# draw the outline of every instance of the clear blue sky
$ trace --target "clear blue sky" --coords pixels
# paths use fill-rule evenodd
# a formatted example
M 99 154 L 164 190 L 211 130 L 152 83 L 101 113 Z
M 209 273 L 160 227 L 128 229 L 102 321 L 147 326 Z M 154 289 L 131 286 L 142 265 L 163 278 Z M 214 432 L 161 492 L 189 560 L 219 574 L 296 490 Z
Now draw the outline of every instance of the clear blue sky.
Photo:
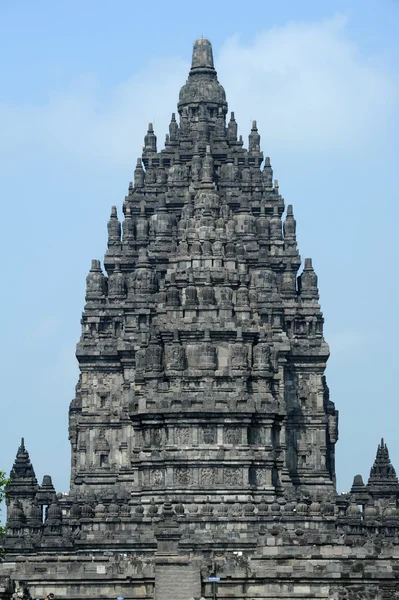
M 0 363 L 2 368 L 0 469 L 10 470 L 21 435 L 25 440 L 39 479 L 49 473 L 59 491 L 68 489 L 69 467 L 67 412 L 78 376 L 74 352 L 80 333 L 80 316 L 84 304 L 85 278 L 92 258 L 102 258 L 106 248 L 106 225 L 111 205 L 121 206 L 149 121 L 153 120 L 160 144 L 187 73 L 193 40 L 203 34 L 213 42 L 216 66 L 245 140 L 252 119 L 258 118 L 264 153 L 270 156 L 285 201 L 294 205 L 301 255 L 312 257 L 319 276 L 321 302 L 326 321 L 325 334 L 332 350 L 327 373 L 332 399 L 340 412 L 340 439 L 337 445 L 338 488 L 346 491 L 359 471 L 366 479 L 381 435 L 386 439 L 394 465 L 399 469 L 397 362 L 399 288 L 397 175 L 399 112 L 399 2 L 395 0 L 253 2 L 247 7 L 237 2 L 200 2 L 62 1 L 1 0 L 0 7 L 0 170 L 3 224 L 2 237 L 2 295 Z

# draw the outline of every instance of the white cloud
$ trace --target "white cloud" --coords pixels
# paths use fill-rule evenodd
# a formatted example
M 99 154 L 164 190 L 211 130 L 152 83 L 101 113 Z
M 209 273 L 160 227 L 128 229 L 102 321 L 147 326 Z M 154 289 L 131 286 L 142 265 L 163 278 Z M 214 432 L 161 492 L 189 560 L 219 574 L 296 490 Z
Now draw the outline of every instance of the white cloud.
M 249 118 L 257 118 L 262 133 L 272 147 L 292 145 L 316 149 L 325 147 L 346 150 L 362 147 L 367 140 L 381 133 L 381 128 L 387 129 L 395 108 L 398 96 L 398 84 L 377 56 L 369 57 L 363 56 L 358 46 L 346 37 L 347 19 L 341 16 L 318 23 L 293 22 L 281 27 L 274 27 L 265 31 L 249 44 L 240 41 L 238 36 L 226 40 L 217 63 L 222 81 L 228 91 L 231 106 L 247 124 L 245 134 L 249 128 Z
M 47 342 L 49 338 L 53 337 L 60 331 L 61 325 L 61 321 L 56 317 L 51 315 L 46 317 L 34 325 L 31 329 L 27 331 L 26 340 L 31 344 L 36 344 L 43 341 Z
M 46 395 L 52 402 L 53 396 L 59 399 L 67 395 L 68 401 L 72 396 L 72 392 L 77 381 L 79 372 L 78 365 L 75 355 L 76 345 L 61 345 L 55 352 L 51 360 L 43 371 L 43 376 L 41 380 L 42 389 L 50 391 L 50 396 Z
M 148 63 L 145 69 L 136 73 L 129 79 L 109 91 L 104 91 L 96 77 L 90 74 L 80 76 L 70 82 L 67 88 L 53 92 L 44 105 L 0 106 L 0 154 L 6 159 L 12 156 L 17 160 L 21 150 L 36 153 L 47 152 L 53 156 L 72 156 L 82 162 L 112 165 L 134 165 L 136 157 L 140 156 L 147 123 L 154 120 L 156 132 L 159 136 L 158 145 L 162 147 L 171 114 L 176 108 L 176 96 L 187 75 L 189 64 L 179 59 L 165 58 Z
M 223 45 L 215 61 L 221 81 L 225 87 L 231 110 L 235 111 L 243 134 L 248 135 L 250 118 L 257 118 L 263 138 L 272 149 L 278 146 L 317 150 L 327 148 L 350 152 L 363 146 L 388 130 L 397 99 L 396 81 L 378 57 L 364 57 L 356 44 L 347 38 L 346 18 L 339 16 L 323 22 L 295 22 L 265 30 L 249 43 L 241 41 L 239 37 L 231 37 Z M 93 75 L 81 75 L 66 88 L 52 93 L 43 105 L 0 106 L 0 158 L 14 160 L 25 148 L 31 152 L 74 157 L 84 163 L 132 166 L 141 149 L 146 123 L 154 119 L 159 147 L 163 144 L 171 112 L 175 110 L 179 88 L 185 82 L 189 64 L 181 59 L 163 58 L 152 62 L 107 93 Z
M 367 348 L 371 342 L 371 335 L 367 336 L 365 332 L 354 330 L 345 330 L 343 331 L 329 332 L 326 336 L 330 347 L 331 355 L 338 359 L 346 359 L 353 356 L 354 352 Z

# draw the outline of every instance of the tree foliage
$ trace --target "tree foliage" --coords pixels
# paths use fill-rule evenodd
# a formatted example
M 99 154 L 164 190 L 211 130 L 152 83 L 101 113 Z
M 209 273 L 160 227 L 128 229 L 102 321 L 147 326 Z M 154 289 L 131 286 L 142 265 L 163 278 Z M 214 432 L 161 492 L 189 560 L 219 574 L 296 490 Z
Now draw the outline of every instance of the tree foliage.
M 0 501 L 1 503 L 4 499 L 6 495 L 6 487 L 9 481 L 6 476 L 5 472 L 1 471 L 0 472 Z
M 1 505 L 6 496 L 6 488 L 9 481 L 6 476 L 6 474 L 2 471 L 0 471 L 0 517 L 1 515 Z M 5 527 L 4 527 L 0 525 L 0 560 L 3 556 L 2 539 L 3 539 L 5 532 Z

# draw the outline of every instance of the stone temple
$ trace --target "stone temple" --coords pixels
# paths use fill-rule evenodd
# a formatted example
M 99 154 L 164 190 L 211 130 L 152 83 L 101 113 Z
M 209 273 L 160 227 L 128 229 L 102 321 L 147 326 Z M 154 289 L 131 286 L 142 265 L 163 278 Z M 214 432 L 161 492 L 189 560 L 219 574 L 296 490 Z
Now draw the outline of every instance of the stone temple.
M 39 484 L 22 439 L 11 474 L 7 511 L 6 559 L 0 566 L 0 599 L 21 591 L 25 598 L 42 598 L 49 592 L 66 599 L 187 600 L 198 597 L 232 599 L 399 599 L 399 484 L 383 439 L 366 485 L 358 474 L 349 494 L 336 494 L 334 458 L 339 419 L 324 376 L 329 349 L 324 337 L 316 274 L 309 257 L 301 267 L 292 205 L 285 206 L 268 157 L 263 156 L 255 120 L 245 149 L 233 112 L 229 117 L 225 91 L 217 79 L 210 42 L 202 38 L 194 43 L 191 69 L 178 97 L 178 118 L 172 116 L 164 148 L 158 152 L 156 136 L 150 123 L 124 204 L 122 223 L 114 206 L 108 223 L 108 245 L 102 269 L 99 259 L 91 262 L 77 356 L 81 372 L 69 413 L 69 433 L 72 453 L 70 493 L 57 495 L 49 475 Z

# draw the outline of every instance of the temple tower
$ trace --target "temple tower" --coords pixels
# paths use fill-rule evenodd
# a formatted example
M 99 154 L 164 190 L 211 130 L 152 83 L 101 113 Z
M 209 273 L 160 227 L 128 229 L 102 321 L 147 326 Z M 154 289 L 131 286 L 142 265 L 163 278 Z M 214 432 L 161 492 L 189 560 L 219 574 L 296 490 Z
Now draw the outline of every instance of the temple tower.
M 164 503 L 167 493 L 184 502 L 190 493 L 200 502 L 244 495 L 278 497 L 306 490 L 311 494 L 332 495 L 335 480 L 334 445 L 337 439 L 337 412 L 329 398 L 324 373 L 329 351 L 323 336 L 323 319 L 318 300 L 317 278 L 310 259 L 306 259 L 302 273 L 298 276 L 301 263 L 296 240 L 296 223 L 291 205 L 286 209 L 268 158 L 263 158 L 256 121 L 252 123 L 247 150 L 238 135 L 234 113 L 226 124 L 227 106 L 225 91 L 217 78 L 210 42 L 203 38 L 195 41 L 190 74 L 178 97 L 179 124 L 173 113 L 164 148 L 158 152 L 154 129 L 150 123 L 123 210 L 125 218 L 121 224 L 114 206 L 108 224 L 108 247 L 103 270 L 96 259 L 88 275 L 82 336 L 77 351 L 81 375 L 70 411 L 70 436 L 72 447 L 72 489 L 98 490 L 114 485 L 130 492 L 141 503 Z
M 324 339 L 317 278 L 311 259 L 299 257 L 293 205 L 285 205 L 268 156 L 263 156 L 257 122 L 253 121 L 245 148 L 234 113 L 228 117 L 226 94 L 217 78 L 210 41 L 202 38 L 194 43 L 191 68 L 162 149 L 151 122 L 146 129 L 142 154 L 137 160 L 122 212 L 112 205 L 106 227 L 108 242 L 103 264 L 95 258 L 88 273 L 81 337 L 77 347 L 80 374 L 69 412 L 69 435 L 72 448 L 70 492 L 57 494 L 48 474 L 39 486 L 23 439 L 18 450 L 8 490 L 6 560 L 0 563 L 0 599 L 9 600 L 15 591 L 28 600 L 54 593 L 56 598 L 90 599 L 183 600 L 214 597 L 217 584 L 222 598 L 320 600 L 398 598 L 399 484 L 385 443 L 382 439 L 366 486 L 358 474 L 349 494 L 336 494 L 334 448 L 338 435 L 338 414 L 330 397 L 324 374 L 330 349 Z

